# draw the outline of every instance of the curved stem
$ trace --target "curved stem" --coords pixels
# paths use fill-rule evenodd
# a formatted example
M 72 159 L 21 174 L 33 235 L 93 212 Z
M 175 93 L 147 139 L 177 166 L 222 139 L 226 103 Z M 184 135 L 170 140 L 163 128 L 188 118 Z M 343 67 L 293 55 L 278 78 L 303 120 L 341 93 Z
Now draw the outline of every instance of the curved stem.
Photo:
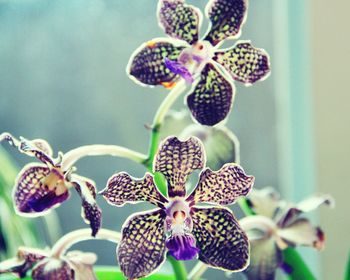
M 198 262 L 194 268 L 193 268 L 189 274 L 188 279 L 193 280 L 199 280 L 201 277 L 205 272 L 208 268 L 209 267 L 205 264 L 201 262 Z
M 171 107 L 186 88 L 186 84 L 184 80 L 180 80 L 163 101 L 159 107 L 154 117 L 152 127 L 152 131 L 149 149 L 148 158 L 146 164 L 146 166 L 150 172 L 152 172 L 153 164 L 153 160 L 157 152 L 160 138 L 159 132 L 162 125 L 163 125 L 164 119 L 166 115 Z
M 82 146 L 72 150 L 63 155 L 62 161 L 61 165 L 64 170 L 68 170 L 74 163 L 83 157 L 90 156 L 97 156 L 108 155 L 120 157 L 127 158 L 135 162 L 143 164 L 147 159 L 146 155 L 134 151 L 124 147 L 113 145 L 89 145 L 85 146 Z
M 97 237 L 92 237 L 90 227 L 85 229 L 81 229 L 73 231 L 65 235 L 60 239 L 56 243 L 51 250 L 51 256 L 58 258 L 62 255 L 73 245 L 79 242 L 87 240 L 96 239 L 107 240 L 115 243 L 119 243 L 121 239 L 121 234 L 118 232 L 106 229 L 100 229 L 96 236 Z

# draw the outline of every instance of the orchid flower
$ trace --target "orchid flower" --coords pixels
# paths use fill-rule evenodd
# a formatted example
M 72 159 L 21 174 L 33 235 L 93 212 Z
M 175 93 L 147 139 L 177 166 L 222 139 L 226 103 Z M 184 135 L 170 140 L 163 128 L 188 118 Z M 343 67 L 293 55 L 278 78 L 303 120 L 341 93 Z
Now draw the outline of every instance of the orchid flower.
M 62 280 L 97 280 L 97 279 L 93 271 L 93 264 L 97 261 L 97 256 L 93 253 L 86 253 L 79 251 L 71 251 L 58 258 L 52 257 L 49 250 L 42 250 L 33 248 L 19 247 L 17 257 L 0 263 L 0 274 L 7 273 L 11 273 L 16 275 L 21 278 L 25 277 L 28 271 L 32 269 L 31 275 L 33 280 L 59 279 Z
M 235 90 L 233 80 L 239 81 L 248 86 L 267 77 L 270 72 L 269 56 L 264 50 L 253 47 L 250 41 L 238 41 L 233 47 L 226 49 L 218 49 L 225 40 L 235 39 L 240 36 L 242 26 L 246 20 L 248 4 L 248 0 L 210 0 L 207 5 L 205 14 L 211 23 L 209 30 L 203 38 L 199 40 L 199 32 L 202 21 L 202 12 L 194 6 L 186 4 L 184 0 L 159 0 L 158 11 L 158 20 L 161 27 L 170 38 L 157 38 L 143 44 L 132 54 L 127 68 L 127 72 L 133 80 L 142 85 L 161 85 L 170 88 L 182 77 L 188 84 L 193 84 L 191 92 L 187 97 L 187 104 L 194 118 L 201 124 L 213 126 L 225 119 L 230 112 L 233 102 Z
M 143 277 L 152 273 L 164 262 L 166 251 L 177 260 L 189 260 L 198 257 L 203 262 L 212 267 L 232 271 L 240 271 L 248 265 L 249 259 L 249 244 L 246 236 L 230 209 L 220 206 L 234 203 L 238 197 L 247 195 L 253 186 L 254 180 L 253 176 L 246 175 L 241 167 L 233 163 L 226 164 L 219 171 L 213 171 L 206 167 L 200 174 L 198 184 L 190 194 L 186 196 L 186 182 L 190 174 L 197 169 L 202 169 L 205 164 L 205 156 L 202 144 L 199 139 L 192 137 L 185 141 L 181 141 L 175 137 L 168 137 L 162 143 L 154 161 L 154 172 L 159 172 L 166 178 L 168 191 L 166 198 L 159 192 L 152 175 L 148 173 L 141 179 L 136 179 L 124 172 L 113 175 L 109 180 L 106 187 L 100 194 L 112 205 L 121 206 L 127 203 L 135 203 L 143 201 L 147 201 L 155 205 L 158 209 L 135 214 L 128 218 L 122 228 L 122 238 L 117 250 L 118 259 L 121 270 L 127 278 L 131 279 Z M 215 204 L 209 207 L 199 206 L 199 203 Z
M 8 133 L 4 133 L 0 135 L 0 142 L 4 140 L 17 148 L 20 152 L 38 159 L 40 163 L 35 162 L 27 164 L 19 173 L 15 182 L 13 193 L 14 206 L 17 214 L 24 216 L 33 217 L 45 215 L 48 211 L 59 206 L 60 204 L 68 199 L 70 195 L 69 190 L 74 187 L 82 199 L 82 216 L 86 223 L 90 224 L 92 231 L 92 235 L 95 236 L 101 225 L 101 211 L 96 202 L 96 188 L 94 182 L 84 177 L 74 174 L 74 169 L 70 160 L 60 153 L 57 158 L 53 158 L 52 148 L 45 140 L 37 139 L 31 141 L 24 138 L 18 140 Z
M 293 268 L 288 267 L 284 264 L 282 251 L 288 247 L 303 246 L 313 247 L 319 250 L 323 249 L 325 239 L 323 231 L 318 227 L 313 226 L 309 219 L 300 216 L 304 213 L 308 212 L 324 204 L 332 205 L 333 201 L 329 196 L 325 195 L 314 196 L 295 205 L 279 199 L 279 195 L 271 188 L 266 188 L 262 190 L 253 190 L 247 200 L 257 215 L 246 217 L 240 220 L 241 226 L 247 233 L 251 246 L 251 255 L 250 264 L 245 273 L 249 279 L 253 279 L 270 280 L 275 279 L 275 273 L 278 267 L 283 269 L 287 272 Z

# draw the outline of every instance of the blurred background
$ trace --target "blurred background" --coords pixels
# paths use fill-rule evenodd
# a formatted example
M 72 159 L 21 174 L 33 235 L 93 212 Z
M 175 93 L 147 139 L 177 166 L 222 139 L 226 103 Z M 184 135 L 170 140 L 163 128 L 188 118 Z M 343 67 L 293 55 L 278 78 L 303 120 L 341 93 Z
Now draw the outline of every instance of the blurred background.
M 287 200 L 297 201 L 316 192 L 330 193 L 336 198 L 336 208 L 332 210 L 324 208 L 314 216 L 315 222 L 319 221 L 327 234 L 326 250 L 316 255 L 310 249 L 301 251 L 320 279 L 341 279 L 350 247 L 350 223 L 348 203 L 350 180 L 346 176 L 350 164 L 349 91 L 347 84 L 350 60 L 350 40 L 347 20 L 350 1 L 340 0 L 330 3 L 324 0 L 251 0 L 248 18 L 240 39 L 251 40 L 254 45 L 268 50 L 272 60 L 272 76 L 267 80 L 248 88 L 236 83 L 237 91 L 235 103 L 227 125 L 239 138 L 241 146 L 241 164 L 249 174 L 255 174 L 257 189 L 269 185 L 278 188 Z M 118 144 L 143 152 L 147 152 L 149 137 L 145 125 L 150 124 L 157 108 L 168 92 L 163 88 L 142 88 L 126 77 L 125 68 L 132 52 L 142 43 L 156 37 L 164 36 L 157 23 L 156 14 L 157 1 L 143 0 L 45 0 L 9 1 L 1 0 L 0 5 L 0 132 L 7 131 L 16 136 L 23 136 L 29 139 L 40 138 L 46 139 L 57 153 L 88 144 Z M 126 160 L 107 157 L 84 158 L 77 165 L 79 173 L 96 181 L 99 190 L 103 189 L 108 178 L 117 171 L 127 171 L 135 177 L 143 177 L 144 168 Z M 85 226 L 80 217 L 80 199 L 74 194 L 71 199 L 56 210 L 61 226 L 55 233 L 60 234 Z M 113 208 L 100 199 L 99 203 L 104 212 L 104 227 L 118 230 L 130 213 L 150 208 L 148 204 L 139 204 L 122 208 Z M 96 241 L 80 244 L 77 248 L 98 252 L 100 264 L 115 265 L 115 248 L 106 242 Z M 4 144 L 5 150 L 9 151 L 20 168 L 30 160 Z M 42 221 L 36 219 L 40 236 L 46 236 Z M 194 0 L 189 2 L 203 8 L 207 0 Z M 214 275 L 223 276 L 222 272 L 212 271 L 207 274 L 209 279 Z M 174 107 L 185 108 L 181 99 Z M 203 22 L 202 35 L 207 27 L 207 22 Z

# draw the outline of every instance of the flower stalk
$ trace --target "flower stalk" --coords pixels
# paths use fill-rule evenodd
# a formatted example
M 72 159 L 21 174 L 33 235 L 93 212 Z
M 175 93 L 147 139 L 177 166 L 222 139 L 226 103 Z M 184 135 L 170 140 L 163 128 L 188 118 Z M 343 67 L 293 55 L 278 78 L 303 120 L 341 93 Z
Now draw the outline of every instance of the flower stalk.
M 110 241 L 114 243 L 119 243 L 121 239 L 121 234 L 118 232 L 106 229 L 101 228 L 95 237 L 91 236 L 91 229 L 81 229 L 70 232 L 57 241 L 56 244 L 52 247 L 51 252 L 51 257 L 59 258 L 66 253 L 69 248 L 75 244 L 82 241 L 94 239 L 106 240 Z
M 142 164 L 146 161 L 147 157 L 143 154 L 124 147 L 113 145 L 85 145 L 87 146 L 82 146 L 72 150 L 63 155 L 61 166 L 66 170 L 69 170 L 70 167 L 80 159 L 87 156 L 100 156 L 107 155 L 125 158 L 129 159 L 137 163 L 141 163 Z
M 176 101 L 186 88 L 186 84 L 184 80 L 180 80 L 170 92 L 160 105 L 155 115 L 153 120 L 151 136 L 148 157 L 145 163 L 146 166 L 149 171 L 152 172 L 153 164 L 153 160 L 157 151 L 160 139 L 160 131 L 162 124 L 163 126 L 164 119 L 171 107 Z

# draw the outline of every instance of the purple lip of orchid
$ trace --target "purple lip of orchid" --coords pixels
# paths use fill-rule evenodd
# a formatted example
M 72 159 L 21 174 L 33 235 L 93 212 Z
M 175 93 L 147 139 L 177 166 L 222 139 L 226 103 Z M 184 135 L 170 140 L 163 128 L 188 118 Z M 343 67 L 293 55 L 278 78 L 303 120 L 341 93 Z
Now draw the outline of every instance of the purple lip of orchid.
M 169 250 L 169 254 L 173 256 L 176 260 L 190 260 L 197 257 L 199 250 L 196 246 L 196 241 L 191 232 L 193 228 L 193 223 L 190 214 L 190 207 L 188 203 L 183 199 L 174 199 L 167 208 L 166 211 L 167 216 L 165 221 L 165 225 L 166 231 L 171 234 L 166 241 L 166 246 Z
M 179 75 L 183 78 L 184 78 L 186 82 L 192 84 L 194 81 L 194 79 L 192 75 L 188 69 L 183 65 L 177 61 L 173 61 L 167 58 L 165 58 L 165 64 L 168 69 L 172 72 Z
M 180 54 L 177 60 L 171 60 L 167 57 L 164 59 L 165 65 L 169 70 L 175 74 L 179 75 L 186 80 L 186 82 L 193 84 L 194 80 L 193 76 L 197 73 L 200 73 L 204 66 L 213 56 L 213 47 L 207 40 L 202 42 L 197 42 L 192 46 L 184 49 Z M 188 68 L 193 68 L 192 73 Z
M 174 235 L 169 238 L 166 242 L 166 246 L 169 251 L 169 254 L 173 256 L 176 260 L 191 260 L 198 256 L 199 250 L 195 245 L 195 240 L 193 236 L 194 235 L 188 234 L 179 235 L 181 234 L 177 235 Z

